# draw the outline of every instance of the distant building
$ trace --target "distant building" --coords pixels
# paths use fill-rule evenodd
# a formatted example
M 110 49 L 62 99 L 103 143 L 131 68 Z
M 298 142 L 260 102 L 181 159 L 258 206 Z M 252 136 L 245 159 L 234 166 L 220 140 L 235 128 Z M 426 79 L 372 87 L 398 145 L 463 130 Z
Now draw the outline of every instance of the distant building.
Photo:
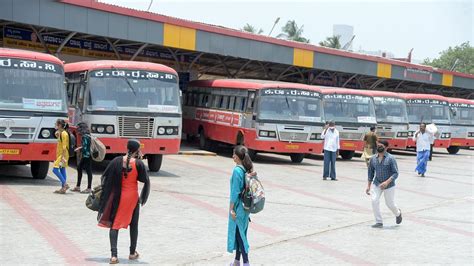
M 354 34 L 354 27 L 350 25 L 336 24 L 334 25 L 333 26 L 333 35 L 336 36 L 340 35 L 340 39 L 341 47 L 342 47 L 348 43 L 351 39 Z M 352 43 L 348 48 L 347 50 L 352 50 Z
M 358 53 L 370 55 L 376 56 L 389 58 L 393 58 L 395 57 L 393 53 L 388 51 L 381 51 L 383 50 L 374 51 L 362 50 L 360 47 L 358 51 Z

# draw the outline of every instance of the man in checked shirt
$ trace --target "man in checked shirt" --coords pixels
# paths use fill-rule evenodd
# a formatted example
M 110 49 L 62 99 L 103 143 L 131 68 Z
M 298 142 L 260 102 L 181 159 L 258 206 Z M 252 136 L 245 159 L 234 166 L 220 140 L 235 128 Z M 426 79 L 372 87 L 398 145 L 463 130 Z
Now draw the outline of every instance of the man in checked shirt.
M 383 193 L 384 195 L 386 205 L 396 217 L 396 224 L 400 224 L 402 221 L 402 217 L 401 210 L 396 205 L 394 201 L 395 191 L 395 180 L 398 176 L 398 170 L 397 163 L 394 157 L 386 151 L 389 145 L 386 140 L 379 140 L 377 146 L 377 155 L 372 157 L 370 160 L 368 170 L 368 185 L 366 190 L 366 194 L 371 196 L 372 202 L 372 206 L 376 222 L 372 227 L 375 228 L 382 228 L 383 226 L 382 216 L 380 210 L 380 198 Z

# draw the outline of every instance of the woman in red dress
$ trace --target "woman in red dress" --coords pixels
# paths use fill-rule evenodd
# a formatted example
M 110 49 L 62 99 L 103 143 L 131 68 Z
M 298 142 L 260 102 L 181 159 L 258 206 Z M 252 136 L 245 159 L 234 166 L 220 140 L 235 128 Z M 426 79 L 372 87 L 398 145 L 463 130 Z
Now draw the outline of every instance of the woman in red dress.
M 149 194 L 150 188 L 149 178 L 145 166 L 140 158 L 140 141 L 132 139 L 128 141 L 127 146 L 128 151 L 126 156 L 116 158 L 109 163 L 102 177 L 102 192 L 98 218 L 99 226 L 103 227 L 110 228 L 109 234 L 111 246 L 111 255 L 110 264 L 118 264 L 117 246 L 118 234 L 119 229 L 125 229 L 130 226 L 130 251 L 129 260 L 134 260 L 138 259 L 139 255 L 136 250 L 138 234 L 139 208 L 140 204 L 143 206 L 146 202 Z M 138 181 L 143 182 L 144 186 L 139 197 L 138 192 Z

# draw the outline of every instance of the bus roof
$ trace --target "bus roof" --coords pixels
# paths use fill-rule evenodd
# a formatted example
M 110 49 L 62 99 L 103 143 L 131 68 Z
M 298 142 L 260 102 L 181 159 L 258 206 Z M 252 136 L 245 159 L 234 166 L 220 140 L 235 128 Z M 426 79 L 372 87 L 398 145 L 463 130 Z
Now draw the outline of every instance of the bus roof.
M 451 103 L 457 103 L 468 104 L 472 104 L 470 105 L 474 104 L 474 100 L 465 99 L 459 98 L 454 98 L 448 97 L 448 102 Z
M 375 97 L 388 97 L 404 99 L 405 98 L 398 93 L 391 92 L 387 91 L 369 91 L 372 96 Z
M 403 93 L 398 94 L 400 95 L 405 99 L 407 100 L 412 99 L 431 99 L 435 100 L 448 101 L 448 98 L 440 95 L 432 94 L 419 94 Z
M 86 61 L 71 63 L 65 65 L 65 72 L 75 72 L 96 70 L 103 69 L 133 69 L 140 70 L 157 71 L 164 72 L 177 75 L 177 72 L 173 69 L 167 66 L 161 64 L 146 62 L 131 61 L 109 60 L 98 60 L 94 61 Z
M 360 95 L 365 96 L 372 97 L 371 91 L 363 90 L 352 89 L 342 88 L 324 87 L 320 87 L 324 89 L 322 89 L 323 94 L 341 94 Z
M 62 61 L 56 57 L 55 56 L 43 53 L 31 51 L 16 49 L 4 48 L 0 48 L 0 57 L 7 57 L 20 59 L 35 60 L 44 61 L 52 63 L 61 65 L 62 66 L 64 65 Z
M 287 88 L 307 90 L 316 91 L 321 93 L 323 91 L 321 89 L 315 86 L 305 85 L 307 84 L 294 83 L 275 81 L 264 80 L 248 79 L 216 79 L 212 80 L 195 80 L 190 82 L 189 86 L 216 88 L 230 88 L 248 90 L 258 90 L 268 88 Z

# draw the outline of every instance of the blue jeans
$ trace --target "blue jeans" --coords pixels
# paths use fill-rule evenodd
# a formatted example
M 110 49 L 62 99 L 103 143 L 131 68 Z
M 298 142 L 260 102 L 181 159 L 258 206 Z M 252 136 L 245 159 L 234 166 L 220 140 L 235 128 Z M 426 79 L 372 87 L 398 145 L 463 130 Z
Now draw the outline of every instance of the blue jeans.
M 60 181 L 62 186 L 64 186 L 66 183 L 67 176 L 66 175 L 66 169 L 62 167 L 60 168 L 53 168 L 53 173 L 57 176 Z
M 336 172 L 335 168 L 336 156 L 336 152 L 332 152 L 330 151 L 324 150 L 324 165 L 323 178 L 325 178 L 329 177 L 332 179 L 336 179 Z

